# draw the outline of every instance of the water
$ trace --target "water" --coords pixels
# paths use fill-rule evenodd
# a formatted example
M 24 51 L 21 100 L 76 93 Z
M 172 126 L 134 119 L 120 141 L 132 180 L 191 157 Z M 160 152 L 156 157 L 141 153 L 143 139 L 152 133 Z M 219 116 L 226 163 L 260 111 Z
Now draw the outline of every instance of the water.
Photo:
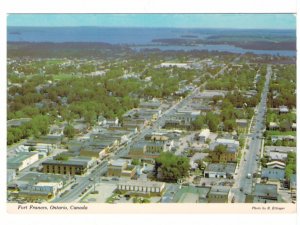
M 133 50 L 140 51 L 146 49 L 158 49 L 164 51 L 171 50 L 178 51 L 180 50 L 185 51 L 202 50 L 215 51 L 226 52 L 242 54 L 249 53 L 257 54 L 262 55 L 264 54 L 271 55 L 287 56 L 292 57 L 296 56 L 296 51 L 284 50 L 261 50 L 245 49 L 238 47 L 237 47 L 230 45 L 209 45 L 199 44 L 201 45 L 190 46 L 174 45 L 170 46 L 164 45 L 156 45 L 140 46 L 132 47 Z
M 275 50 L 250 50 L 228 45 L 204 45 L 190 46 L 168 45 L 156 45 L 151 41 L 154 39 L 182 38 L 182 36 L 191 35 L 197 36 L 197 38 L 202 39 L 210 35 L 236 32 L 248 35 L 259 34 L 266 31 L 256 30 L 234 30 L 202 29 L 190 29 L 168 28 L 114 28 L 92 27 L 56 27 L 52 28 L 46 27 L 8 27 L 8 41 L 13 42 L 82 42 L 103 42 L 113 44 L 117 44 L 140 45 L 136 47 L 131 48 L 138 51 L 147 48 L 158 48 L 161 50 L 182 50 L 186 51 L 195 50 L 224 51 L 243 54 L 243 53 L 250 52 L 256 54 L 266 54 L 286 56 L 295 56 L 297 51 Z M 293 33 L 289 33 L 281 31 L 267 31 L 269 35 L 272 32 L 272 35 L 289 35 L 293 36 Z

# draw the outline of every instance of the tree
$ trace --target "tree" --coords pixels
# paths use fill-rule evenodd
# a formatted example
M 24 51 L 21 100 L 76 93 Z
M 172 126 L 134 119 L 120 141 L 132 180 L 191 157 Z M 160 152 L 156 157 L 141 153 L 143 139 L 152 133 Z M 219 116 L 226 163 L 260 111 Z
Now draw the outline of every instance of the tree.
M 195 120 L 194 121 L 193 120 L 191 124 L 194 130 L 198 130 L 202 129 L 203 125 L 204 125 L 204 121 L 205 117 L 201 116 L 197 116 Z
M 63 132 L 65 136 L 69 138 L 73 138 L 75 135 L 75 130 L 73 126 L 72 125 L 68 125 L 64 128 Z
M 157 179 L 160 180 L 171 182 L 177 182 L 178 179 L 181 179 L 189 175 L 189 172 L 190 166 L 188 158 L 186 157 L 177 156 L 172 153 L 168 152 L 162 152 L 159 157 L 155 159 L 155 164 L 154 171 Z

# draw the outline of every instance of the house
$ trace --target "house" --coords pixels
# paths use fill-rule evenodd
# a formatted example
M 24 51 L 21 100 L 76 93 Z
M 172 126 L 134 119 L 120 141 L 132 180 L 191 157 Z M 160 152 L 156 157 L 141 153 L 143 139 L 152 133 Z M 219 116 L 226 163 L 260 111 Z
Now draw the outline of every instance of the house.
M 285 162 L 287 159 L 287 153 L 275 152 L 270 152 L 268 156 L 269 156 L 269 160 L 272 161 L 276 161 Z
M 236 119 L 236 122 L 237 126 L 241 127 L 242 128 L 246 128 L 248 123 L 248 120 L 246 119 Z
M 283 181 L 285 176 L 285 170 L 283 169 L 264 168 L 263 168 L 261 173 L 261 177 L 262 179 L 267 178 L 269 180 L 274 180 Z
M 125 177 L 132 178 L 136 173 L 136 166 L 130 164 L 129 161 L 121 159 L 117 159 L 109 162 L 108 167 L 107 176 L 120 177 Z
M 33 119 L 31 118 L 21 118 L 19 119 L 15 119 L 9 120 L 7 121 L 7 125 L 8 129 L 10 127 L 18 127 L 26 123 L 27 123 Z
M 277 185 L 272 184 L 268 184 L 256 183 L 254 189 L 253 193 L 251 196 L 250 203 L 252 199 L 252 203 L 274 203 L 278 202 L 278 196 Z
M 274 169 L 285 169 L 286 165 L 285 163 L 278 161 L 273 161 L 266 163 L 267 168 Z
M 296 137 L 291 135 L 275 135 L 271 136 L 271 140 L 273 144 L 274 143 L 279 140 L 280 141 L 290 141 L 294 142 L 296 139 Z
M 271 151 L 272 152 L 285 153 L 292 152 L 296 152 L 296 147 L 280 146 L 265 146 L 265 149 L 266 155 L 269 155 Z
M 297 127 L 297 124 L 296 123 L 292 123 L 292 130 L 295 131 L 296 131 Z
M 229 199 L 230 187 L 226 186 L 212 186 L 208 194 L 208 203 L 228 203 L 229 201 Z
M 270 131 L 271 130 L 278 130 L 279 128 L 279 127 L 278 123 L 274 122 L 270 122 L 268 127 Z
M 229 179 L 233 178 L 236 168 L 237 163 L 229 163 L 225 164 L 217 163 L 209 163 L 204 172 L 204 177 L 209 178 L 229 178 Z
M 165 189 L 166 188 L 166 184 L 163 182 L 148 181 L 132 180 L 126 180 L 119 182 L 119 184 L 117 186 L 117 190 L 124 191 L 135 194 L 144 194 L 149 195 L 147 194 L 157 195 L 161 195 Z
M 19 152 L 21 153 L 17 153 L 17 155 L 7 159 L 7 169 L 12 169 L 16 171 L 16 173 L 17 173 L 22 170 L 31 165 L 39 160 L 39 158 L 38 153 L 30 152 Z
M 283 105 L 281 106 L 279 106 L 279 114 L 286 113 L 290 112 L 289 111 L 288 107 Z
M 199 141 L 203 143 L 205 143 L 207 140 L 210 134 L 210 130 L 208 129 L 202 129 L 199 135 Z

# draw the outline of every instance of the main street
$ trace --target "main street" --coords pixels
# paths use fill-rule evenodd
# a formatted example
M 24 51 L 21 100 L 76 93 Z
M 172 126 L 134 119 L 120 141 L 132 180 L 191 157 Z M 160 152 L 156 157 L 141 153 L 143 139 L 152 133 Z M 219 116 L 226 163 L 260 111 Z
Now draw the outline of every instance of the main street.
M 147 126 L 142 129 L 139 134 L 134 137 L 127 145 L 116 150 L 117 151 L 110 156 L 111 159 L 117 159 L 126 156 L 131 146 L 138 141 L 144 138 L 144 136 L 151 133 L 155 130 L 158 129 L 164 125 L 166 120 L 180 108 L 184 106 L 194 97 L 198 94 L 201 87 L 205 87 L 206 83 L 205 81 L 201 86 L 196 88 L 186 97 L 181 99 L 175 104 L 161 114 L 157 120 L 153 122 L 152 126 Z M 77 185 L 72 189 L 70 191 L 68 186 L 66 189 L 66 194 L 59 196 L 52 200 L 52 202 L 75 202 L 80 200 L 80 196 L 83 191 L 88 192 L 93 186 L 95 181 L 102 175 L 106 173 L 107 167 L 107 161 L 103 161 L 101 164 L 94 168 L 89 171 L 90 173 L 84 176 L 76 176 L 76 181 Z M 219 72 L 215 74 L 215 77 L 223 73 L 228 66 L 224 66 Z
M 262 140 L 263 136 L 263 132 L 265 129 L 264 116 L 265 118 L 266 108 L 267 96 L 269 89 L 270 78 L 272 73 L 271 66 L 267 66 L 267 71 L 265 84 L 261 96 L 261 100 L 257 107 L 257 111 L 255 117 L 254 122 L 251 128 L 251 133 L 248 137 L 250 138 L 249 145 L 249 149 L 245 151 L 244 156 L 240 163 L 239 169 L 235 178 L 235 185 L 232 189 L 233 195 L 234 193 L 235 202 L 245 202 L 246 194 L 251 194 L 253 186 L 255 182 L 255 177 L 254 179 L 253 174 L 257 172 L 260 161 Z
M 95 180 L 105 173 L 107 169 L 107 163 L 108 162 L 104 161 L 98 165 L 90 171 L 90 173 L 84 176 L 76 176 L 76 181 L 77 185 L 72 189 L 66 189 L 65 191 L 69 190 L 66 194 L 62 196 L 58 196 L 50 202 L 56 203 L 61 202 L 61 203 L 66 202 L 75 202 L 80 199 L 80 196 L 83 191 L 88 191 L 88 189 L 91 189 L 93 185 Z

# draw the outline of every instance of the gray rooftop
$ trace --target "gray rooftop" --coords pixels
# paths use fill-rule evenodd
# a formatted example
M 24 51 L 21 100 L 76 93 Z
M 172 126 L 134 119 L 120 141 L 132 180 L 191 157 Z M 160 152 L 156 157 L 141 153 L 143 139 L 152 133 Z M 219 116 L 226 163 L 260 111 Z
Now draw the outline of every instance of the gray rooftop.
M 205 171 L 221 172 L 225 172 L 231 174 L 235 172 L 236 167 L 236 163 L 229 163 L 225 164 L 217 163 L 211 163 L 206 167 Z
M 256 183 L 254 190 L 254 194 L 255 196 L 268 197 L 277 197 L 277 185 L 273 184 L 266 184 Z

